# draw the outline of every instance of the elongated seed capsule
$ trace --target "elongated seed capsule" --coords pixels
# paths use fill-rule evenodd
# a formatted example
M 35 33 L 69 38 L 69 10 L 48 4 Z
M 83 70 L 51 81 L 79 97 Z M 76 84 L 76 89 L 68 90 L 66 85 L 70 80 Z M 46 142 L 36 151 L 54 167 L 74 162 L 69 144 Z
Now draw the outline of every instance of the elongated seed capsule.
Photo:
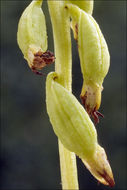
M 99 109 L 101 101 L 101 93 L 103 88 L 102 85 L 104 79 L 109 69 L 110 59 L 110 57 L 107 45 L 103 35 L 99 27 L 99 26 L 91 15 L 74 6 L 67 5 L 69 6 L 67 6 L 70 12 L 70 14 L 75 23 L 75 29 L 73 26 L 74 34 L 76 37 L 75 33 L 77 33 L 77 38 L 78 48 L 80 59 L 80 63 L 83 76 L 83 85 L 80 97 L 81 97 L 83 103 L 88 113 L 94 117 L 96 124 L 99 120 L 98 119 L 98 114 L 101 114 L 100 113 L 96 111 Z M 77 15 L 77 20 L 76 18 Z
M 55 133 L 64 146 L 71 151 L 76 153 L 83 161 L 86 166 L 95 177 L 103 184 L 113 186 L 114 182 L 112 172 L 105 153 L 103 148 L 98 145 L 97 138 L 97 134 L 94 125 L 90 119 L 89 116 L 82 106 L 72 94 L 57 82 L 58 77 L 56 73 L 49 73 L 46 82 L 46 99 L 47 111 L 51 122 Z
M 24 57 L 28 62 L 29 67 L 33 70 L 33 71 L 37 69 L 41 69 L 47 64 L 54 62 L 54 55 L 50 51 L 46 51 L 47 49 L 47 34 L 46 29 L 45 18 L 43 12 L 41 8 L 42 2 L 42 0 L 36 0 L 32 1 L 24 11 L 19 21 L 18 27 L 17 38 L 18 44 L 21 50 L 24 55 Z
M 70 151 L 74 152 L 78 155 L 84 156 L 84 148 L 86 153 L 87 151 L 87 155 L 93 154 L 97 141 L 97 136 L 95 128 L 88 115 L 84 109 L 72 94 L 66 90 L 66 89 L 56 82 L 55 81 L 55 77 L 57 77 L 56 73 L 50 73 L 47 78 L 46 87 L 46 96 L 47 110 L 50 117 L 51 122 L 52 122 L 55 133 L 59 136 L 61 141 Z M 70 142 L 72 141 L 73 143 Z

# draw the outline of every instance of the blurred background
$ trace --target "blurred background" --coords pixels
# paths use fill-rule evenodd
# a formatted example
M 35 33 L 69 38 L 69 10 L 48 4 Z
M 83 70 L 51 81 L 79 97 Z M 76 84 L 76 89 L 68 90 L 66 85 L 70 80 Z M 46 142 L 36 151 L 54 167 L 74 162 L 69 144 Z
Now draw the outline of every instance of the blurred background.
M 61 185 L 59 165 L 59 156 L 57 142 L 57 138 L 54 133 L 47 114 L 46 112 L 45 95 L 45 76 L 38 76 L 32 73 L 25 61 L 16 41 L 17 29 L 18 22 L 21 14 L 30 1 L 26 0 L 19 1 L 15 0 L 2 0 L 1 3 L 1 153 L 0 162 L 1 166 L 0 187 L 1 190 L 26 190 L 61 189 Z M 126 1 L 100 1 L 96 0 L 94 6 L 94 11 L 93 15 L 100 26 L 108 45 L 111 57 L 111 64 L 109 72 L 103 84 L 104 87 L 100 112 L 104 114 L 104 119 L 100 119 L 100 123 L 97 127 L 99 142 L 105 149 L 113 171 L 116 184 L 113 189 L 118 189 L 123 190 L 127 188 L 127 173 L 126 130 L 126 64 Z M 95 189 L 102 190 L 110 188 L 98 184 L 91 174 L 87 170 L 78 157 L 77 159 L 79 183 L 80 189 Z M 82 84 L 82 80 L 76 44 L 72 37 L 73 49 L 72 48 L 73 57 L 73 94 L 79 99 Z M 48 35 L 49 50 L 54 51 L 53 46 L 53 41 L 51 24 L 46 1 L 43 2 L 43 11 L 45 12 Z M 54 64 L 42 70 L 46 74 L 54 70 Z

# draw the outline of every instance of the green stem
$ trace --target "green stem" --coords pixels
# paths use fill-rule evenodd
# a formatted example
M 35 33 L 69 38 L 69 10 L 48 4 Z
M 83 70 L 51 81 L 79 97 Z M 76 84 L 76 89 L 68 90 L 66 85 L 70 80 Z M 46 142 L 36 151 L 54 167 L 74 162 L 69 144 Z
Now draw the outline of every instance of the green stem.
M 49 10 L 51 18 L 53 30 L 54 39 L 55 53 L 56 58 L 55 71 L 56 71 L 58 75 L 58 79 L 59 83 L 71 92 L 72 76 L 72 65 L 71 46 L 70 27 L 69 18 L 66 9 L 64 5 L 64 1 L 53 1 L 49 0 L 48 2 Z M 59 140 L 59 144 L 60 164 L 61 169 L 62 187 L 64 189 L 78 189 L 77 170 L 76 162 L 76 158 L 75 154 L 69 151 L 64 147 L 60 141 Z

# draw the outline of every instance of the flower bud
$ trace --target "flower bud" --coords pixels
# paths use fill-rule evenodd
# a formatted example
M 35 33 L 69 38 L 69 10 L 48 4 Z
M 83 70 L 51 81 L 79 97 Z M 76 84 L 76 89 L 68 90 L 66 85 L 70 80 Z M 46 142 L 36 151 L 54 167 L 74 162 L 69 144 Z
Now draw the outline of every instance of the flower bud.
M 46 97 L 47 111 L 51 122 L 55 133 L 59 139 L 66 148 L 72 152 L 73 152 L 79 156 L 83 161 L 86 166 L 95 177 L 103 184 L 113 186 L 114 182 L 112 172 L 109 164 L 106 157 L 106 153 L 105 153 L 103 148 L 98 145 L 97 138 L 97 134 L 94 125 L 90 119 L 89 116 L 85 110 L 75 97 L 74 97 L 72 93 L 67 90 L 57 82 L 58 77 L 56 73 L 49 73 L 46 82 Z
M 17 36 L 18 44 L 21 50 L 24 55 L 24 57 L 28 62 L 29 67 L 34 71 L 34 70 L 39 69 L 39 70 L 43 68 L 46 64 L 50 64 L 50 63 L 54 62 L 54 56 L 51 52 L 47 51 L 46 53 L 47 47 L 47 34 L 46 29 L 45 18 L 43 12 L 41 8 L 42 2 L 42 0 L 35 0 L 37 1 L 32 1 L 25 10 L 22 15 L 19 21 L 18 28 Z
M 47 78 L 46 85 L 46 97 L 47 111 L 49 115 L 51 123 L 52 123 L 54 131 L 64 145 L 71 151 L 82 157 L 93 154 L 93 152 L 95 148 L 97 140 L 97 137 L 96 130 L 86 111 L 85 110 L 73 95 L 61 85 L 57 82 L 57 74 L 55 73 L 49 73 Z
M 86 14 L 88 13 L 82 12 L 80 19 L 80 21 L 78 27 L 78 43 L 80 60 L 81 68 L 83 75 L 83 79 L 84 79 L 82 91 L 80 96 L 88 113 L 94 117 L 96 123 L 99 121 L 97 116 L 99 112 L 96 111 L 100 108 L 101 99 L 101 92 L 103 88 L 102 85 L 104 78 L 106 75 L 108 71 L 110 62 L 110 58 L 108 48 L 105 40 L 98 25 L 91 15 Z
M 68 5 L 68 9 L 70 13 L 73 22 L 74 19 L 75 27 L 72 27 L 74 32 L 74 36 L 76 39 L 78 44 L 78 48 L 80 60 L 80 63 L 83 76 L 83 84 L 82 91 L 80 96 L 83 103 L 88 113 L 94 117 L 96 123 L 100 122 L 99 121 L 98 116 L 99 115 L 103 116 L 97 111 L 99 109 L 101 101 L 101 92 L 103 88 L 102 85 L 104 78 L 106 75 L 108 71 L 110 62 L 110 57 L 107 45 L 103 35 L 99 27 L 99 26 L 91 15 L 86 13 L 87 12 L 83 11 L 75 6 L 72 6 Z

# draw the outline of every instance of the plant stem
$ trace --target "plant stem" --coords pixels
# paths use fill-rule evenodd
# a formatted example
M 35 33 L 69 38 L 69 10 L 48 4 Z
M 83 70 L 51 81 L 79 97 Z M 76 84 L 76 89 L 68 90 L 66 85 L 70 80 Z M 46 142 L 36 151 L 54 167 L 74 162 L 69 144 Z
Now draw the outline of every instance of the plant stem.
M 53 1 L 49 0 L 48 3 L 49 10 L 51 18 L 53 30 L 54 39 L 55 53 L 56 58 L 55 69 L 58 75 L 58 82 L 68 90 L 71 92 L 72 76 L 72 63 L 71 46 L 70 25 L 69 17 L 68 16 L 65 8 L 64 7 L 64 1 Z M 59 146 L 60 164 L 61 172 L 62 184 L 62 188 L 65 189 L 78 189 L 77 170 L 76 162 L 76 158 L 75 154 L 69 151 L 64 147 L 60 141 L 59 142 Z

